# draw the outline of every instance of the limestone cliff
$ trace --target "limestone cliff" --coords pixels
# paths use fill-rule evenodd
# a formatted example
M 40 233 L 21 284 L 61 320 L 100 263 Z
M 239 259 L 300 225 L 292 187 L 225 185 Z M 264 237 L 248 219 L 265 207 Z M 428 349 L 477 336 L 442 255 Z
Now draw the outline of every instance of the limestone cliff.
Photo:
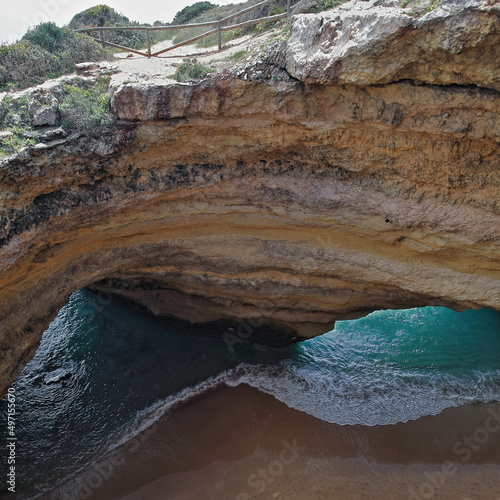
M 271 330 L 287 338 L 313 336 L 331 329 L 336 319 L 359 317 L 375 309 L 441 305 L 456 309 L 489 307 L 500 310 L 500 72 L 500 6 L 477 0 L 461 5 L 451 0 L 417 20 L 391 2 L 358 0 L 326 13 L 294 16 L 290 40 L 273 48 L 262 61 L 194 84 L 125 84 L 113 89 L 112 104 L 118 120 L 97 136 L 76 135 L 38 145 L 0 163 L 0 295 L 1 388 L 8 386 L 37 347 L 42 332 L 73 291 L 91 285 L 136 302 L 157 315 L 175 316 L 193 323 L 222 324 L 236 333 L 242 320 L 252 320 L 261 342 Z

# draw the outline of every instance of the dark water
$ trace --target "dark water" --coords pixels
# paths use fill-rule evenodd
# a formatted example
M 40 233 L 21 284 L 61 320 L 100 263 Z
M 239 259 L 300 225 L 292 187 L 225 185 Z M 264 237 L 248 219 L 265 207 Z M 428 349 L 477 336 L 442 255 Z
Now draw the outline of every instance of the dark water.
M 288 405 L 330 422 L 369 425 L 395 423 L 437 413 L 448 407 L 474 402 L 500 401 L 500 314 L 489 310 L 455 313 L 443 308 L 432 308 L 379 312 L 357 321 L 339 322 L 333 332 L 282 351 L 196 336 L 180 331 L 162 322 L 129 310 L 123 305 L 101 301 L 85 290 L 74 294 L 44 335 L 39 351 L 14 384 L 17 416 L 16 438 L 17 495 L 6 492 L 6 475 L 2 473 L 0 498 L 30 498 L 52 488 L 84 466 L 139 432 L 175 405 L 220 383 L 232 385 L 246 383 L 274 396 Z M 4 454 L 7 436 L 3 425 L 0 437 Z M 0 415 L 6 415 L 7 401 L 0 401 Z M 2 472 L 7 458 L 2 454 Z
M 244 361 L 261 360 L 277 361 L 288 354 L 268 348 L 263 351 L 230 342 L 197 336 L 176 329 L 160 321 L 128 309 L 121 304 L 96 301 L 96 296 L 82 289 L 73 295 L 46 332 L 37 353 L 14 384 L 17 416 L 16 498 L 27 498 L 50 489 L 73 473 L 144 428 L 175 403 L 215 385 L 218 375 Z M 6 459 L 5 454 L 6 430 L 3 424 L 0 430 L 1 456 L 0 498 L 14 498 L 6 489 Z M 6 415 L 7 400 L 0 401 L 0 415 Z

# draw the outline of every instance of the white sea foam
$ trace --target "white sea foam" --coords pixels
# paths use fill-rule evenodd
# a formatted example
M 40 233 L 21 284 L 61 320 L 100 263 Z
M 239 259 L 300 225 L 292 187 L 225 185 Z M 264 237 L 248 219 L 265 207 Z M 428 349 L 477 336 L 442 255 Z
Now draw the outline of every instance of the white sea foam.
M 107 453 L 128 442 L 153 425 L 170 411 L 194 398 L 218 387 L 226 382 L 230 372 L 225 371 L 216 376 L 210 378 L 193 386 L 188 387 L 157 402 L 145 409 L 137 413 L 132 421 L 120 432 L 114 435 L 108 444 Z
M 188 387 L 160 401 L 137 413 L 131 422 L 124 428 L 110 437 L 104 452 L 100 454 L 101 459 L 110 452 L 131 441 L 143 432 L 152 426 L 161 418 L 176 407 L 221 385 L 227 380 L 230 372 L 223 372 L 218 375 L 210 378 L 194 386 Z M 73 472 L 65 479 L 52 489 L 56 489 L 66 482 L 71 477 L 76 477 L 80 473 L 86 469 L 88 465 L 85 466 Z M 28 500 L 35 500 L 48 493 L 46 491 L 29 498 Z M 98 458 L 94 463 L 99 462 Z
M 488 402 L 500 400 L 500 370 L 493 370 L 486 373 L 474 372 L 466 376 L 456 376 L 439 372 L 432 375 L 407 372 L 384 373 L 380 376 L 369 378 L 364 374 L 341 371 L 337 373 L 316 367 L 298 367 L 285 360 L 276 366 L 241 365 L 228 377 L 226 384 L 232 386 L 246 384 L 273 396 L 290 407 L 304 412 L 327 422 L 343 425 L 352 425 L 357 424 L 369 426 L 394 424 L 417 419 L 423 416 L 435 415 L 450 407 L 479 402 Z
M 144 431 L 152 426 L 170 411 L 196 397 L 225 384 L 230 387 L 246 384 L 274 397 L 291 408 L 302 411 L 327 422 L 343 425 L 387 425 L 414 420 L 423 416 L 438 414 L 445 409 L 471 403 L 500 400 L 500 370 L 491 370 L 487 372 L 472 372 L 467 376 L 456 376 L 437 371 L 432 375 L 409 371 L 394 371 L 391 377 L 387 371 L 371 378 L 361 371 L 332 370 L 320 365 L 297 365 L 288 359 L 273 365 L 261 365 L 241 364 L 237 367 L 223 372 L 200 383 L 182 390 L 136 414 L 135 418 L 123 429 L 111 437 L 102 456 L 131 441 Z M 72 478 L 86 468 L 70 474 Z M 37 495 L 30 500 L 41 497 Z
M 359 373 L 332 372 L 320 367 L 298 367 L 288 360 L 274 365 L 260 365 L 242 364 L 196 385 L 182 390 L 138 413 L 132 422 L 110 444 L 108 452 L 129 441 L 156 422 L 168 412 L 178 406 L 223 384 L 232 387 L 245 384 L 271 395 L 291 408 L 302 411 L 327 422 L 343 425 L 390 425 L 441 413 L 444 409 L 474 403 L 500 401 L 500 369 L 487 372 L 473 372 L 467 376 L 456 376 L 440 372 L 431 375 L 406 371 L 394 372 L 392 378 L 387 372 L 371 379 Z

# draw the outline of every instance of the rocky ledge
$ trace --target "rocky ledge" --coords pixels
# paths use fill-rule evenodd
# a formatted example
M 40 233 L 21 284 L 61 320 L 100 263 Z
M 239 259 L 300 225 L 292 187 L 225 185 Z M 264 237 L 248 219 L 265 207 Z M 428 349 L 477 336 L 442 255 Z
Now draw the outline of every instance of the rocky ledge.
M 123 84 L 111 90 L 115 123 L 93 135 L 71 135 L 31 147 L 0 163 L 0 344 L 1 348 L 0 385 L 4 390 L 36 350 L 42 333 L 72 292 L 87 285 L 132 301 L 154 314 L 178 318 L 236 338 L 249 336 L 240 327 L 248 323 L 260 342 L 309 338 L 331 329 L 335 320 L 362 316 L 376 309 L 439 305 L 457 309 L 489 307 L 500 311 L 500 71 L 500 6 L 489 1 L 442 1 L 438 7 L 417 20 L 391 0 L 357 0 L 325 13 L 294 16 L 290 40 L 272 48 L 262 60 L 194 84 Z

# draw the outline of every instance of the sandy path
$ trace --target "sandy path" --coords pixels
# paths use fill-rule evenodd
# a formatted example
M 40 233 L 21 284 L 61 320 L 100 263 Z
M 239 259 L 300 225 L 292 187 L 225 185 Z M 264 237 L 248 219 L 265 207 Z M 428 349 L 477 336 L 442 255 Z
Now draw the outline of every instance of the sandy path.
M 124 83 L 139 82 L 146 82 L 160 84 L 172 82 L 177 67 L 182 63 L 185 58 L 195 58 L 200 62 L 219 71 L 235 65 L 234 54 L 246 50 L 246 58 L 254 57 L 262 51 L 263 47 L 275 41 L 279 31 L 270 31 L 261 34 L 244 36 L 229 42 L 224 46 L 223 50 L 219 52 L 216 47 L 201 48 L 191 44 L 180 47 L 156 57 L 149 58 L 130 53 L 119 53 L 115 55 L 115 60 L 98 64 L 100 68 L 110 70 L 114 72 L 111 83 L 114 87 Z M 167 48 L 172 45 L 172 40 L 167 40 L 152 46 L 152 52 Z

